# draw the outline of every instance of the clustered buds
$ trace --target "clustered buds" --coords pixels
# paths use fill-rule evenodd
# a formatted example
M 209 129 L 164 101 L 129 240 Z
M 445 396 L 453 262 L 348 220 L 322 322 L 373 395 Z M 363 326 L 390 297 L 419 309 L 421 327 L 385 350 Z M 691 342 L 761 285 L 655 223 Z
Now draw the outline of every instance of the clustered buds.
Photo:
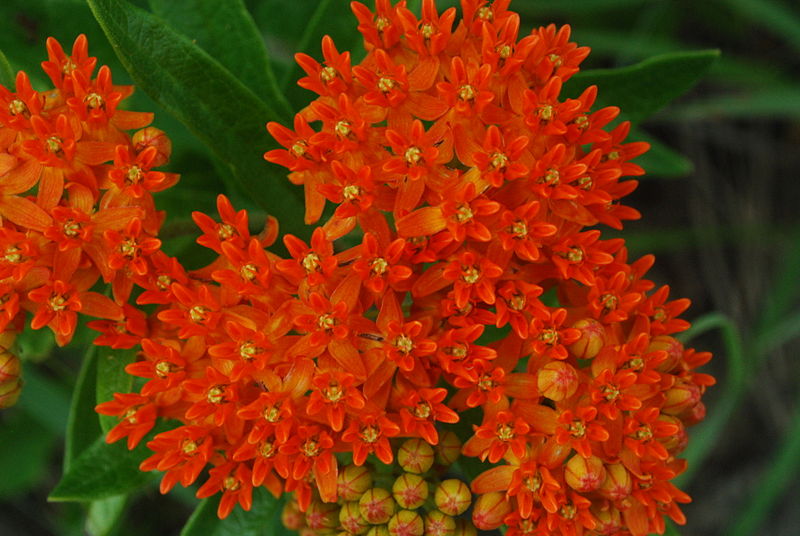
M 443 479 L 455 458 L 448 459 L 437 456 L 434 464 L 434 449 L 425 441 L 416 438 L 403 441 L 398 447 L 397 463 L 389 467 L 370 464 L 345 466 L 339 474 L 337 485 L 338 499 L 336 503 L 323 503 L 316 493 L 303 513 L 296 500 L 291 500 L 284 506 L 282 520 L 287 528 L 297 530 L 302 534 L 361 535 L 418 536 L 464 536 L 476 534 L 472 522 L 464 515 L 472 505 L 472 495 L 468 485 L 461 480 L 448 478 Z M 450 451 L 461 449 L 461 443 L 453 432 L 445 432 Z M 335 511 L 338 515 L 338 522 L 331 521 Z
M 172 145 L 162 131 L 149 126 L 153 114 L 122 110 L 117 107 L 132 91 L 132 87 L 113 85 L 109 68 L 103 65 L 95 73 L 96 59 L 88 56 L 86 36 L 78 36 L 69 56 L 52 37 L 47 41 L 48 59 L 41 65 L 55 87 L 42 93 L 33 89 L 26 73 L 18 72 L 14 91 L 0 85 L 0 333 L 19 332 L 24 326 L 26 313 L 31 313 L 30 326 L 34 329 L 50 327 L 59 346 L 71 341 L 79 314 L 100 318 L 89 325 L 102 332 L 100 341 L 116 348 L 133 346 L 146 329 L 143 314 L 127 304 L 134 279 L 154 278 L 151 257 L 160 254 L 160 241 L 156 238 L 164 216 L 155 210 L 152 194 L 176 183 L 177 175 L 154 170 L 168 161 Z M 0 389 L 4 407 L 19 395 L 19 380 L 5 380 Z M 113 299 L 90 289 L 99 278 L 112 285 Z M 17 358 L 5 351 L 3 372 L 6 376 L 19 367 Z
M 311 534 L 368 534 L 372 536 L 466 535 L 506 525 L 507 535 L 638 536 L 664 531 L 664 515 L 683 523 L 679 504 L 690 499 L 669 481 L 683 471 L 687 428 L 705 415 L 700 397 L 714 379 L 696 370 L 712 356 L 683 347 L 673 336 L 690 325 L 679 317 L 690 303 L 645 278 L 654 257 L 630 260 L 623 239 L 603 239 L 599 224 L 619 229 L 639 212 L 620 203 L 644 171 L 630 160 L 648 150 L 644 142 L 625 143 L 629 123 L 605 129 L 620 111 L 613 107 L 594 110 L 595 86 L 572 99 L 561 95 L 562 84 L 576 72 L 589 50 L 569 42 L 569 27 L 542 26 L 518 40 L 520 20 L 504 0 L 462 0 L 460 22 L 453 7 L 439 14 L 432 0 L 423 0 L 421 18 L 401 3 L 377 0 L 374 12 L 359 2 L 351 3 L 368 53 L 358 66 L 326 36 L 322 44 L 324 65 L 301 53 L 296 58 L 307 74 L 298 83 L 319 96 L 296 116 L 291 128 L 270 122 L 266 127 L 283 147 L 264 154 L 267 160 L 290 169 L 289 180 L 305 188 L 307 224 L 326 218 L 307 240 L 285 235 L 286 259 L 265 249 L 279 238 L 274 219 L 252 235 L 247 212 L 218 197 L 219 221 L 197 212 L 198 243 L 218 254 L 209 266 L 191 271 L 158 251 L 148 194 L 170 182 L 149 171 L 169 150 L 164 138 L 150 130 L 111 148 L 90 129 L 114 108 L 111 95 L 82 93 L 79 73 L 94 67 L 81 45 L 71 59 L 45 68 L 62 91 L 76 92 L 65 104 L 87 127 L 63 114 L 35 121 L 48 100 L 34 98 L 23 81 L 9 102 L 0 141 L 33 158 L 24 165 L 9 151 L 13 187 L 0 191 L 7 244 L 4 271 L 13 294 L 2 306 L 34 309 L 34 327 L 51 325 L 62 343 L 71 335 L 76 310 L 108 318 L 98 344 L 140 346 L 139 360 L 125 369 L 144 381 L 137 393 L 119 393 L 96 410 L 121 418 L 106 439 L 137 445 L 161 416 L 180 424 L 146 442 L 153 452 L 140 469 L 162 471 L 161 492 L 202 479 L 197 497 L 221 494 L 218 516 L 251 506 L 253 486 L 292 495 L 283 523 Z M 462 455 L 486 468 L 469 483 L 445 476 L 439 469 Z M 133 307 L 119 305 L 135 283 L 143 289 L 135 301 L 156 306 L 147 323 Z M 100 274 L 113 285 L 115 302 L 87 291 Z M 452 430 L 466 411 L 477 417 L 462 444 Z M 42 176 L 35 198 L 24 197 L 32 175 Z M 114 170 L 104 164 L 113 152 Z

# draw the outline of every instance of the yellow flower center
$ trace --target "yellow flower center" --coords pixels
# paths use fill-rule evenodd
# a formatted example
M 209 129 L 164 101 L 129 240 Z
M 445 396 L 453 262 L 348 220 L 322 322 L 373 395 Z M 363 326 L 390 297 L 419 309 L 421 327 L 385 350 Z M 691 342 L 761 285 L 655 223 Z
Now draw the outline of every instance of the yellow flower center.
M 395 86 L 395 81 L 389 78 L 382 77 L 378 81 L 378 89 L 384 93 L 390 92 Z
M 63 296 L 59 294 L 54 294 L 50 299 L 48 303 L 49 306 L 52 311 L 58 312 L 66 309 L 66 300 Z
M 578 128 L 583 129 L 587 128 L 589 125 L 589 120 L 587 116 L 583 115 L 577 117 L 574 122 Z
M 101 95 L 93 92 L 86 96 L 84 100 L 90 108 L 95 109 L 99 108 L 104 107 L 104 100 Z
M 405 354 L 410 353 L 413 349 L 413 340 L 404 334 L 399 336 L 395 339 L 393 344 L 398 350 Z
M 462 223 L 471 220 L 474 214 L 473 213 L 470 206 L 466 204 L 461 204 L 456 211 L 455 218 L 457 222 Z
M 173 370 L 173 365 L 166 361 L 161 361 L 156 364 L 155 369 L 155 374 L 161 379 L 165 379 Z
M 322 68 L 320 72 L 320 78 L 325 82 L 329 82 L 335 78 L 338 74 L 336 69 L 330 66 L 325 66 L 327 67 Z
M 348 185 L 343 188 L 342 193 L 344 200 L 348 201 L 352 201 L 358 198 L 361 194 L 361 188 L 356 185 Z
M 426 419 L 432 414 L 432 409 L 429 403 L 425 401 L 418 403 L 415 407 L 412 412 L 415 417 L 422 419 Z
M 236 491 L 241 488 L 240 482 L 232 476 L 229 476 L 224 479 L 223 484 L 224 489 L 231 492 Z
M 15 99 L 9 103 L 8 108 L 10 115 L 17 115 L 22 114 L 26 116 L 29 115 L 29 111 L 26 105 L 21 99 Z
M 462 270 L 462 280 L 468 284 L 473 284 L 477 282 L 480 278 L 481 274 L 480 270 L 474 266 L 470 266 Z
M 458 96 L 460 100 L 465 101 L 474 99 L 476 95 L 474 88 L 471 85 L 467 84 L 461 86 L 458 91 Z
M 227 240 L 233 237 L 237 233 L 234 227 L 227 223 L 221 223 L 217 229 L 217 233 L 220 240 Z
M 225 400 L 224 394 L 225 394 L 225 385 L 218 385 L 209 389 L 207 393 L 207 402 L 214 404 L 222 404 Z
M 497 426 L 496 432 L 496 436 L 502 441 L 507 442 L 512 440 L 515 436 L 513 426 L 506 424 L 501 424 Z
M 250 361 L 253 360 L 254 356 L 260 352 L 260 348 L 256 347 L 254 343 L 250 341 L 248 341 L 241 344 L 239 348 L 239 353 L 241 358 L 246 361 Z
M 506 59 L 510 57 L 513 53 L 513 50 L 511 46 L 507 44 L 505 44 L 500 46 L 496 49 L 501 59 Z
M 363 442 L 368 443 L 375 443 L 379 439 L 380 435 L 379 430 L 374 426 L 367 426 L 360 429 L 360 436 Z
M 421 160 L 422 156 L 422 150 L 415 146 L 411 146 L 405 151 L 404 156 L 405 161 L 409 165 L 415 165 Z
M 566 256 L 567 260 L 571 262 L 576 263 L 583 261 L 584 255 L 583 251 L 580 247 L 574 246 L 569 249 L 569 251 Z
M 592 178 L 589 176 L 584 176 L 580 178 L 577 181 L 578 186 L 585 190 L 588 190 L 592 188 L 593 182 Z
M 301 449 L 301 451 L 305 456 L 310 457 L 314 457 L 318 455 L 320 451 L 317 441 L 311 439 L 306 441 Z
M 63 140 L 56 136 L 50 136 L 46 141 L 46 146 L 48 151 L 54 154 L 61 152 L 61 144 Z
M 240 269 L 240 274 L 242 278 L 246 280 L 251 281 L 256 277 L 258 273 L 258 268 L 254 265 L 250 263 L 243 265 Z
M 554 116 L 554 111 L 553 106 L 549 105 L 544 105 L 539 108 L 538 114 L 541 120 L 546 121 L 551 121 Z
M 81 228 L 81 224 L 69 218 L 63 225 L 63 231 L 65 235 L 71 238 L 77 237 L 80 233 Z
M 163 291 L 168 289 L 171 284 L 173 280 L 169 276 L 162 274 L 157 277 L 156 284 L 159 289 Z
M 430 39 L 434 34 L 436 30 L 434 26 L 429 23 L 424 23 L 421 27 L 421 32 L 422 36 L 426 39 Z
M 504 168 L 507 166 L 509 159 L 505 154 L 496 152 L 491 155 L 490 160 L 490 165 L 493 169 L 497 169 Z
M 184 440 L 182 447 L 183 452 L 188 455 L 193 455 L 196 451 L 198 447 L 198 444 L 191 440 Z
M 4 258 L 7 262 L 12 263 L 17 263 L 22 260 L 22 256 L 19 249 L 14 246 L 11 246 L 7 248 Z
M 555 54 L 551 54 L 547 57 L 551 62 L 556 69 L 562 65 L 562 59 L 559 55 Z
M 387 270 L 389 265 L 385 259 L 378 257 L 373 260 L 371 264 L 371 272 L 376 275 L 380 275 L 384 274 Z
M 390 21 L 386 17 L 380 16 L 376 18 L 375 23 L 376 28 L 378 32 L 382 32 L 384 29 L 390 25 Z
M 201 305 L 197 305 L 192 307 L 189 311 L 189 316 L 192 322 L 199 323 L 203 322 L 206 318 L 207 308 Z
M 303 258 L 302 263 L 303 267 L 308 273 L 316 271 L 320 268 L 320 259 L 318 255 L 314 253 L 309 253 Z
M 122 242 L 119 247 L 120 253 L 124 256 L 130 258 L 134 257 L 137 249 L 138 244 L 135 240 L 131 238 Z
M 143 172 L 140 167 L 134 165 L 129 168 L 125 178 L 126 179 L 126 183 L 130 185 L 138 183 L 142 178 Z
M 576 420 L 570 425 L 569 430 L 571 435 L 576 438 L 581 438 L 585 436 L 586 432 L 586 426 L 582 421 Z
M 350 124 L 347 120 L 341 120 L 335 125 L 334 130 L 337 135 L 343 138 L 348 136 L 351 133 Z
M 517 238 L 524 238 L 527 236 L 528 232 L 527 226 L 525 221 L 521 220 L 517 220 L 512 224 L 511 229 L 512 234 Z

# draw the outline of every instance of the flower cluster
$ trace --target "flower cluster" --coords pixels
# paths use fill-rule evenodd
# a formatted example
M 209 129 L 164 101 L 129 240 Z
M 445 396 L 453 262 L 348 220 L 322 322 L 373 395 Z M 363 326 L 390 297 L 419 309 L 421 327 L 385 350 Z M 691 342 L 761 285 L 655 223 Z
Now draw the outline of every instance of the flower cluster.
M 685 348 L 673 335 L 689 326 L 680 316 L 689 300 L 669 300 L 669 289 L 645 278 L 653 256 L 629 262 L 624 240 L 602 238 L 599 223 L 617 228 L 639 214 L 618 201 L 637 186 L 627 178 L 644 172 L 630 161 L 648 149 L 645 143 L 624 143 L 629 124 L 605 130 L 618 114 L 616 107 L 592 111 L 597 89 L 589 88 L 576 98 L 561 98 L 562 86 L 589 52 L 569 41 L 569 27 L 544 26 L 519 39 L 519 17 L 508 9 L 509 1 L 462 0 L 459 24 L 454 7 L 438 14 L 433 0 L 424 0 L 419 18 L 401 3 L 377 0 L 375 13 L 356 1 L 352 5 L 368 52 L 358 66 L 327 37 L 322 40 L 324 64 L 300 53 L 296 58 L 307 74 L 299 83 L 319 96 L 295 117 L 292 129 L 271 122 L 267 128 L 283 147 L 266 153 L 266 159 L 290 169 L 289 180 L 305 188 L 307 224 L 319 222 L 329 201 L 336 206 L 308 242 L 286 235 L 287 259 L 266 250 L 279 236 L 273 219 L 257 235 L 251 232 L 247 213 L 218 197 L 219 222 L 199 212 L 193 216 L 203 233 L 197 242 L 219 255 L 209 267 L 187 272 L 176 260 L 159 256 L 158 277 L 142 280 L 138 303 L 157 304 L 148 334 L 131 334 L 141 345 L 140 360 L 125 369 L 146 381 L 137 393 L 119 393 L 97 411 L 122 418 L 107 438 L 137 445 L 161 416 L 181 422 L 147 443 L 153 453 L 140 468 L 165 472 L 160 490 L 191 484 L 210 466 L 197 497 L 222 493 L 218 514 L 223 518 L 237 505 L 250 509 L 253 487 L 264 486 L 276 495 L 291 491 L 308 528 L 357 534 L 372 525 L 374 534 L 420 535 L 429 528 L 413 506 L 396 515 L 388 486 L 363 489 L 356 507 L 342 493 L 340 462 L 352 461 L 351 473 L 375 461 L 392 466 L 402 454 L 401 437 L 436 446 L 465 411 L 479 416 L 463 446 L 463 454 L 485 462 L 485 470 L 470 483 L 476 502 L 453 526 L 490 529 L 505 525 L 510 535 L 634 535 L 664 531 L 664 516 L 684 522 L 678 505 L 689 498 L 669 482 L 685 468 L 677 456 L 686 444 L 686 427 L 704 417 L 700 396 L 713 379 L 696 371 L 711 355 Z
M 79 313 L 100 318 L 94 325 L 117 344 L 136 323 L 144 324 L 144 316 L 126 305 L 134 279 L 148 276 L 151 264 L 147 258 L 161 247 L 156 236 L 164 216 L 155 210 L 151 193 L 165 189 L 177 181 L 177 175 L 152 170 L 167 161 L 172 146 L 160 130 L 148 126 L 153 114 L 117 109 L 120 102 L 132 92 L 132 87 L 113 85 L 109 67 L 103 66 L 95 72 L 96 58 L 88 56 L 86 36 L 78 36 L 69 56 L 53 38 L 47 41 L 48 60 L 41 64 L 55 88 L 44 92 L 35 91 L 24 71 L 17 74 L 15 92 L 0 85 L 0 333 L 13 335 L 23 328 L 26 312 L 31 312 L 31 328 L 50 327 L 59 346 L 68 343 L 74 334 Z M 113 286 L 113 299 L 89 289 L 101 278 Z M 2 344 L 7 355 L 9 345 Z

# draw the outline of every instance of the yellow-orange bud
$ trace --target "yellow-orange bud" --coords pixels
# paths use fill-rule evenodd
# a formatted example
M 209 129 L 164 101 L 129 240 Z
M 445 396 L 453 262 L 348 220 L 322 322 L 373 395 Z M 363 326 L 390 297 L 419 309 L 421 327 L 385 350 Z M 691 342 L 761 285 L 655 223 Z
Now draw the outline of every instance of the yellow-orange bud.
M 701 394 L 699 388 L 695 385 L 679 378 L 672 388 L 668 389 L 665 394 L 666 398 L 664 404 L 661 409 L 663 413 L 671 415 L 678 415 L 689 409 L 694 407 L 700 400 Z
M 477 530 L 470 520 L 462 518 L 456 520 L 456 524 L 455 529 L 453 536 L 477 536 Z
M 427 481 L 418 475 L 410 473 L 404 473 L 395 480 L 392 489 L 392 493 L 395 500 L 401 508 L 412 510 L 418 508 L 424 504 L 429 494 L 428 485 Z
M 472 495 L 467 485 L 459 479 L 449 479 L 440 483 L 437 487 L 434 494 L 434 500 L 437 508 L 447 515 L 456 516 L 461 514 L 468 509 L 472 501 Z
M 373 486 L 373 476 L 369 469 L 365 466 L 361 466 L 349 465 L 339 472 L 337 482 L 338 497 L 344 501 L 356 501 L 360 498 L 362 494 Z
M 656 367 L 657 370 L 663 372 L 671 372 L 680 361 L 683 356 L 684 350 L 683 344 L 673 337 L 666 335 L 656 335 L 651 340 L 646 352 L 664 351 L 667 355 L 667 359 Z
M 311 529 L 318 531 L 332 531 L 339 527 L 339 506 L 334 503 L 324 503 L 313 499 L 305 513 L 306 525 Z
M 598 534 L 615 534 L 623 529 L 620 511 L 613 507 L 609 507 L 604 509 L 592 509 L 591 511 L 597 522 L 597 523 L 593 530 Z
M 560 401 L 573 395 L 576 391 L 579 384 L 577 371 L 570 365 L 561 361 L 552 361 L 539 370 L 537 378 L 537 385 L 540 393 L 547 398 L 556 401 Z
M 606 340 L 606 335 L 604 326 L 596 320 L 591 318 L 584 318 L 574 323 L 572 327 L 581 331 L 581 337 L 568 348 L 578 359 L 591 359 L 598 355 L 605 344 Z
M 506 500 L 505 493 L 497 492 L 491 492 L 479 496 L 475 503 L 472 514 L 472 519 L 476 528 L 480 530 L 492 530 L 497 528 L 502 524 L 504 519 L 511 511 L 511 504 Z
M 425 536 L 453 536 L 456 528 L 456 520 L 452 517 L 438 510 L 433 510 L 426 515 L 425 520 Z
M 383 524 L 387 522 L 395 512 L 396 508 L 396 504 L 390 492 L 382 488 L 373 488 L 366 491 L 359 500 L 359 509 L 362 516 L 369 524 Z
M 400 510 L 388 521 L 388 531 L 391 536 L 423 536 L 424 530 L 424 523 L 422 518 L 418 513 L 411 510 Z
M 602 460 L 594 455 L 588 458 L 579 455 L 575 455 L 569 460 L 566 465 L 564 474 L 566 483 L 572 488 L 580 492 L 590 492 L 599 488 L 607 475 Z
M 388 528 L 386 524 L 383 524 L 371 527 L 366 536 L 390 536 Z
M 158 167 L 168 163 L 172 150 L 172 143 L 165 132 L 155 127 L 146 127 L 136 132 L 135 132 L 132 138 L 132 142 L 137 153 L 142 151 L 151 146 L 155 147 L 157 151 L 157 155 L 152 164 L 152 167 Z
M 364 534 L 369 530 L 369 526 L 361 514 L 358 502 L 354 501 L 349 501 L 342 506 L 339 515 L 339 520 L 342 528 L 343 528 L 350 534 L 359 535 Z
M 431 468 L 434 460 L 434 450 L 428 443 L 419 438 L 414 438 L 408 440 L 403 443 L 398 451 L 397 458 L 400 467 L 407 472 L 420 474 L 425 472 Z
M 606 476 L 598 491 L 603 497 L 614 501 L 621 500 L 629 496 L 632 490 L 632 479 L 630 474 L 626 468 L 621 464 L 610 464 L 606 466 Z
M 281 517 L 281 521 L 286 528 L 292 530 L 299 530 L 305 526 L 305 515 L 301 512 L 297 503 L 295 500 L 288 500 L 285 504 L 282 510 Z

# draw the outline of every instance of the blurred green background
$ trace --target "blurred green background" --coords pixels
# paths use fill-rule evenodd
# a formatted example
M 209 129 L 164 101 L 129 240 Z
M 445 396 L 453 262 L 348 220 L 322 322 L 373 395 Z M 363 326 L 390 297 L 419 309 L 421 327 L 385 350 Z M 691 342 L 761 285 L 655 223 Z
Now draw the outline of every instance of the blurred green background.
M 702 82 L 685 96 L 643 123 L 637 137 L 654 141 L 654 151 L 639 161 L 649 172 L 626 202 L 643 212 L 642 220 L 628 224 L 624 233 L 634 257 L 655 252 L 658 261 L 650 275 L 658 284 L 670 283 L 673 295 L 693 298 L 688 317 L 696 326 L 684 337 L 697 347 L 714 351 L 715 359 L 706 369 L 718 378 L 718 385 L 707 394 L 708 420 L 691 431 L 690 470 L 681 483 L 695 501 L 684 508 L 690 522 L 677 533 L 687 536 L 771 534 L 793 536 L 800 533 L 800 412 L 798 342 L 800 331 L 800 219 L 797 215 L 800 193 L 800 7 L 796 1 L 771 0 L 515 0 L 510 7 L 521 14 L 523 31 L 552 22 L 572 24 L 574 41 L 593 48 L 584 68 L 622 67 L 661 53 L 714 48 L 723 53 Z M 21 337 L 26 383 L 19 407 L 0 413 L 0 535 L 177 534 L 197 503 L 189 491 L 161 497 L 153 484 L 133 501 L 94 503 L 87 522 L 85 507 L 70 503 L 48 503 L 45 499 L 61 476 L 71 392 L 91 337 L 86 334 L 68 349 L 54 349 L 48 333 L 38 332 Z M 170 253 L 189 257 L 189 264 L 198 266 L 207 260 L 195 249 L 191 210 L 213 212 L 216 193 L 228 193 L 236 206 L 260 210 L 250 197 L 231 186 L 230 173 L 187 128 L 151 100 L 142 90 L 128 102 L 129 109 L 156 111 L 155 123 L 172 137 L 175 153 L 169 168 L 183 175 L 179 186 L 156 197 L 170 215 L 162 235 Z M 277 81 L 293 111 L 313 97 L 293 84 L 300 74 L 291 57 L 299 50 L 320 58 L 320 36 L 331 34 L 340 50 L 363 51 L 345 0 L 247 0 L 245 4 L 266 44 Z M 53 35 L 67 47 L 79 32 L 88 34 L 91 54 L 112 67 L 117 84 L 131 81 L 83 0 L 3 0 L 0 4 L 0 46 L 14 69 L 25 69 L 41 89 L 46 81 L 37 64 L 46 58 L 44 39 Z M 141 0 L 135 3 L 169 19 L 182 0 Z M 279 180 L 280 171 L 263 165 L 265 175 Z M 266 149 L 271 141 L 264 130 L 262 144 Z M 187 28 L 203 21 L 183 20 Z M 440 10 L 456 3 L 439 1 Z

